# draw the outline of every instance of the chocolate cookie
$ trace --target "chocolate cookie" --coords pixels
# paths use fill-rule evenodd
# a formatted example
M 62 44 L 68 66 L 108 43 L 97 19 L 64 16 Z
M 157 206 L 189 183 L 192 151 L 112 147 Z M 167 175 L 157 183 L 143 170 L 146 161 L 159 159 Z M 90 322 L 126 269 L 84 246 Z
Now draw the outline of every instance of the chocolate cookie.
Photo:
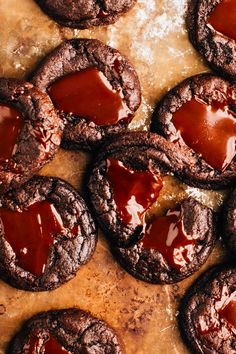
M 73 278 L 80 267 L 89 261 L 96 247 L 97 237 L 95 225 L 83 199 L 72 187 L 65 182 L 56 178 L 35 176 L 17 190 L 8 192 L 0 198 L 0 277 L 16 288 L 33 291 L 41 291 L 54 289 Z
M 99 223 L 107 236 L 113 247 L 132 247 L 127 250 L 117 249 L 116 253 L 120 253 L 120 259 L 133 252 L 134 257 L 129 261 L 134 263 L 134 269 L 141 249 L 137 244 L 149 231 L 150 227 L 146 219 L 147 212 L 156 201 L 163 185 L 163 177 L 179 167 L 184 158 L 181 149 L 174 151 L 172 144 L 156 134 L 141 132 L 133 132 L 124 134 L 103 148 L 92 167 L 88 184 L 91 202 L 94 208 Z M 212 211 L 191 201 L 191 207 L 196 211 L 188 216 L 192 221 L 191 227 L 195 232 L 196 224 L 202 224 L 197 235 L 199 240 L 193 248 L 199 258 L 193 265 L 183 269 L 183 276 L 205 261 L 211 250 L 215 239 L 213 216 Z M 172 271 L 159 252 L 151 251 L 161 261 L 161 265 L 171 279 L 183 277 L 178 271 L 172 275 Z M 155 271 L 153 275 L 143 273 L 145 280 L 160 282 L 161 275 Z M 186 225 L 186 230 L 190 231 L 190 226 Z M 197 220 L 193 221 L 195 213 Z M 202 257 L 198 256 L 202 251 Z M 201 217 L 205 220 L 204 224 Z
M 212 210 L 204 206 L 192 198 L 188 198 L 175 208 L 168 210 L 164 216 L 157 216 L 153 220 L 149 221 L 145 227 L 143 238 L 133 246 L 128 248 L 112 248 L 112 251 L 120 264 L 133 276 L 144 281 L 156 284 L 168 284 L 178 282 L 188 277 L 200 268 L 203 263 L 205 263 L 211 252 L 215 243 L 216 237 L 216 233 L 215 226 L 216 218 Z
M 218 266 L 205 273 L 189 290 L 182 301 L 179 317 L 179 324 L 183 338 L 191 352 L 195 354 L 231 354 L 236 352 L 236 322 L 235 318 L 236 304 L 236 266 Z
M 188 17 L 188 26 L 190 39 L 195 47 L 206 60 L 211 67 L 222 74 L 235 79 L 236 73 L 236 25 L 235 27 L 236 19 L 236 6 L 234 0 L 189 0 Z
M 63 26 L 66 26 L 74 28 L 85 29 L 93 26 L 106 25 L 111 24 L 116 22 L 120 16 L 121 16 L 133 7 L 137 0 L 105 0 L 103 1 L 89 0 L 37 0 L 36 1 L 42 9 L 47 14 L 56 21 Z
M 0 193 L 8 189 L 16 187 L 31 177 L 45 164 L 51 160 L 58 149 L 61 141 L 62 127 L 62 122 L 55 113 L 53 106 L 48 96 L 41 92 L 31 84 L 14 79 L 0 78 Z
M 236 253 L 236 190 L 234 189 L 230 194 L 228 199 L 225 202 L 223 207 L 222 220 L 223 231 L 222 234 L 223 238 L 227 245 L 230 251 L 234 254 Z
M 171 171 L 172 162 L 175 157 L 169 144 L 164 138 L 144 132 L 131 132 L 118 136 L 115 141 L 103 147 L 99 154 L 90 171 L 88 185 L 91 201 L 101 227 L 108 236 L 113 245 L 123 247 L 127 247 L 136 242 L 142 237 L 143 228 L 146 212 L 156 200 L 163 185 L 162 177 Z
M 128 125 L 139 106 L 141 101 L 141 93 L 139 81 L 136 73 L 133 67 L 124 56 L 123 56 L 116 50 L 95 39 L 73 39 L 65 42 L 58 47 L 44 59 L 34 74 L 32 81 L 39 89 L 49 94 L 60 116 L 64 118 L 66 125 L 63 136 L 62 146 L 66 148 L 73 149 L 82 148 L 87 149 L 91 149 L 97 146 L 103 139 L 109 135 L 126 130 Z
M 236 179 L 235 145 L 236 135 L 236 86 L 221 78 L 210 74 L 201 74 L 187 79 L 168 92 L 158 104 L 153 116 L 151 130 L 162 135 L 168 140 L 172 142 L 176 149 L 180 149 L 185 150 L 186 159 L 188 160 L 187 165 L 182 170 L 176 171 L 177 175 L 186 183 L 200 188 L 215 189 L 225 188 L 235 183 Z
M 93 317 L 90 313 L 77 309 L 74 308 L 70 309 L 44 312 L 33 317 L 25 323 L 22 329 L 14 338 L 10 344 L 7 353 L 10 354 L 25 354 L 42 353 L 49 354 L 53 353 L 68 354 L 84 353 L 91 354 L 120 354 L 124 353 L 120 340 L 114 330 L 103 321 Z

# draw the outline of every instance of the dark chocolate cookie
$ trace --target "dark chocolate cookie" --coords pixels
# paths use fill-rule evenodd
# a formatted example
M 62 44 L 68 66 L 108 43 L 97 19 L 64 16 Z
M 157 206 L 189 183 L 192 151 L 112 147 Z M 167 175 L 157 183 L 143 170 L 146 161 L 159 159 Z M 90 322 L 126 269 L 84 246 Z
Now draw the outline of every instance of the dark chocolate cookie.
M 26 322 L 22 329 L 13 339 L 9 346 L 7 354 L 26 354 L 41 353 L 50 354 L 54 353 L 67 354 L 76 354 L 80 353 L 93 354 L 120 354 L 124 353 L 121 342 L 114 330 L 103 321 L 93 317 L 90 313 L 77 309 L 73 308 L 64 310 L 50 311 L 38 314 Z
M 172 145 L 168 143 L 165 139 L 154 134 L 150 134 L 145 132 L 131 132 L 118 136 L 115 141 L 103 147 L 92 166 L 90 172 L 88 185 L 91 201 L 101 227 L 108 236 L 113 245 L 124 247 L 129 246 L 139 240 L 142 236 L 146 212 L 157 198 L 162 187 L 162 176 L 168 174 L 176 157 L 172 151 Z
M 192 198 L 188 198 L 175 208 L 168 210 L 165 215 L 156 217 L 146 225 L 143 238 L 133 246 L 128 248 L 117 248 L 113 247 L 112 251 L 120 264 L 133 276 L 144 281 L 156 284 L 169 284 L 181 281 L 191 275 L 200 268 L 203 263 L 205 263 L 211 252 L 215 243 L 216 237 L 216 232 L 215 228 L 216 218 L 212 210 L 204 206 Z
M 36 291 L 53 290 L 74 277 L 79 268 L 90 259 L 95 249 L 97 240 L 97 234 L 95 225 L 83 199 L 72 187 L 62 180 L 55 178 L 35 176 L 18 189 L 7 193 L 0 198 L 0 277 L 13 286 L 25 290 Z
M 137 0 L 105 0 L 101 1 L 93 0 L 36 0 L 36 1 L 42 9 L 47 14 L 56 21 L 63 26 L 66 26 L 74 28 L 85 29 L 93 26 L 106 25 L 111 24 L 116 22 L 120 16 L 121 16 L 133 7 Z
M 234 0 L 189 0 L 188 17 L 187 19 L 190 39 L 195 47 L 206 60 L 211 67 L 222 74 L 235 79 L 236 73 L 236 29 L 235 25 L 236 19 L 235 12 L 236 14 L 236 5 Z
M 27 180 L 41 168 L 45 164 L 51 160 L 58 149 L 61 141 L 62 129 L 62 122 L 55 113 L 54 108 L 48 96 L 41 92 L 31 84 L 14 79 L 0 78 L 0 193 L 8 189 L 16 187 Z
M 132 274 L 144 280 L 159 283 L 178 281 L 190 274 L 199 267 L 207 258 L 212 249 L 215 239 L 214 212 L 191 199 L 184 202 L 182 208 L 167 212 L 167 216 L 153 222 L 154 228 L 147 218 L 147 212 L 156 201 L 163 185 L 163 177 L 171 172 L 173 165 L 176 170 L 183 160 L 181 149 L 174 151 L 172 144 L 156 134 L 141 132 L 132 132 L 121 136 L 113 142 L 103 148 L 93 165 L 88 184 L 91 202 L 94 208 L 99 223 L 107 236 L 120 263 Z M 147 251 L 142 245 L 143 240 L 148 243 L 148 239 L 152 241 L 153 230 L 164 227 L 157 225 L 162 222 L 165 226 L 166 234 L 160 235 L 159 240 L 166 242 L 170 221 L 179 231 L 172 248 L 167 249 L 162 245 L 153 245 L 147 244 Z M 183 259 L 184 267 L 175 266 L 175 260 L 171 260 L 170 265 L 164 256 L 168 258 L 172 257 L 173 246 L 178 251 L 182 246 L 189 250 L 189 264 Z M 182 218 L 184 222 L 184 232 L 182 228 Z M 152 248 L 157 246 L 158 251 Z
M 191 352 L 195 354 L 231 354 L 236 353 L 236 319 L 235 315 L 236 307 L 236 269 L 235 265 L 230 266 L 221 266 L 215 267 L 201 276 L 193 286 L 189 289 L 182 302 L 179 315 L 179 324 L 183 338 Z
M 236 190 L 234 189 L 229 195 L 228 199 L 225 202 L 223 207 L 222 220 L 222 226 L 223 230 L 222 234 L 223 238 L 227 245 L 230 251 L 234 254 L 236 254 Z
M 236 179 L 235 145 L 236 135 L 236 86 L 221 78 L 210 74 L 201 74 L 187 79 L 168 92 L 158 104 L 153 116 L 151 130 L 162 135 L 168 140 L 172 142 L 176 149 L 180 149 L 185 150 L 186 160 L 188 160 L 187 166 L 181 170 L 175 172 L 181 179 L 188 184 L 202 188 L 213 189 L 225 188 L 235 183 Z
M 136 73 L 133 67 L 124 56 L 123 56 L 116 50 L 95 39 L 73 39 L 65 42 L 58 47 L 44 59 L 34 74 L 32 81 L 39 89 L 49 94 L 60 116 L 65 118 L 66 125 L 63 136 L 62 146 L 65 148 L 74 149 L 80 148 L 89 149 L 95 148 L 103 139 L 109 135 L 126 130 L 127 126 L 141 102 L 141 93 L 139 81 Z

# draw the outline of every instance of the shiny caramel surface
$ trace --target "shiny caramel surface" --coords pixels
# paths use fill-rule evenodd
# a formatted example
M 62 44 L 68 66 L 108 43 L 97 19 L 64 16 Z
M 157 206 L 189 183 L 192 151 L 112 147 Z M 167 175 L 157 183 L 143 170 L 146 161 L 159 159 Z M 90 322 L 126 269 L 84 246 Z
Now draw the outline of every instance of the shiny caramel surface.
M 185 25 L 186 0 L 138 0 L 135 7 L 115 24 L 108 27 L 101 27 L 90 30 L 74 30 L 60 27 L 42 12 L 33 0 L 0 0 L 0 76 L 26 78 L 44 55 L 67 38 L 80 37 L 97 38 L 118 49 L 129 58 L 136 68 L 140 78 L 143 94 L 143 102 L 130 128 L 147 130 L 155 103 L 169 89 L 186 77 L 208 70 L 188 40 Z M 112 257 L 103 234 L 99 231 L 99 240 L 97 249 L 91 261 L 81 269 L 73 280 L 53 292 L 34 293 L 17 290 L 0 281 L 0 354 L 5 354 L 7 344 L 13 335 L 18 331 L 25 320 L 41 311 L 77 306 L 105 320 L 117 330 L 124 342 L 127 354 L 187 354 L 188 350 L 183 345 L 178 331 L 176 318 L 180 299 L 186 289 L 199 274 L 211 265 L 221 261 L 224 257 L 225 251 L 221 244 L 218 244 L 206 265 L 202 267 L 199 273 L 178 284 L 165 286 L 152 285 L 136 280 L 125 272 Z M 177 202 L 190 195 L 206 205 L 218 209 L 222 203 L 225 193 L 221 192 L 202 191 L 185 185 L 171 177 L 166 177 L 159 197 L 150 214 L 162 214 L 168 209 L 174 207 Z M 54 160 L 42 170 L 42 174 L 61 177 L 83 192 L 81 185 L 90 156 L 83 152 L 72 152 L 60 150 Z

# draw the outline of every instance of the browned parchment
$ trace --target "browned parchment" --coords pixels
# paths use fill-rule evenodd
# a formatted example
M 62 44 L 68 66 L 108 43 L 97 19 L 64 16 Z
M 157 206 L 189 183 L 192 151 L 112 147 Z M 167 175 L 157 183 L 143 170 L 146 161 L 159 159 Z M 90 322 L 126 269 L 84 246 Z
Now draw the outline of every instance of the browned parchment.
M 147 129 L 155 101 L 170 88 L 181 80 L 193 74 L 207 70 L 202 61 L 189 42 L 186 31 L 184 19 L 186 8 L 186 0 L 138 0 L 137 6 L 112 26 L 81 31 L 62 28 L 42 13 L 33 0 L 0 0 L 0 76 L 25 78 L 44 55 L 66 38 L 77 37 L 98 38 L 126 54 L 136 67 L 140 78 L 143 92 L 143 102 L 135 119 L 131 125 L 131 129 Z M 20 291 L 13 288 L 0 281 L 0 354 L 4 354 L 7 344 L 12 336 L 26 319 L 40 311 L 77 306 L 90 311 L 95 315 L 107 321 L 117 329 L 124 341 L 128 354 L 184 354 L 188 352 L 181 342 L 176 324 L 176 317 L 179 301 L 186 288 L 198 274 L 176 285 L 170 286 L 155 286 L 136 280 L 122 270 L 112 257 L 102 234 L 100 232 L 98 246 L 92 261 L 81 269 L 73 280 L 53 292 L 35 293 Z M 176 200 L 180 200 L 187 195 L 192 195 L 206 205 L 216 208 L 220 206 L 224 197 L 224 193 L 203 191 L 188 187 L 169 177 L 153 212 L 160 212 L 164 208 L 172 206 Z M 81 181 L 89 157 L 83 152 L 68 152 L 61 150 L 52 163 L 43 169 L 42 174 L 62 177 L 77 187 L 81 186 Z M 208 262 L 200 271 L 221 260 L 224 256 L 223 246 L 219 243 Z

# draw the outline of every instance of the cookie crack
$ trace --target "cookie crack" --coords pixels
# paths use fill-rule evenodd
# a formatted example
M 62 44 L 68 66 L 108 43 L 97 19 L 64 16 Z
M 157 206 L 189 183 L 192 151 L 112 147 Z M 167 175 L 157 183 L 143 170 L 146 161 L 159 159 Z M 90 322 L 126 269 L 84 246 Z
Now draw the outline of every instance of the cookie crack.
M 98 6 L 101 10 L 106 11 L 106 5 L 104 0 L 96 0 L 96 2 Z

